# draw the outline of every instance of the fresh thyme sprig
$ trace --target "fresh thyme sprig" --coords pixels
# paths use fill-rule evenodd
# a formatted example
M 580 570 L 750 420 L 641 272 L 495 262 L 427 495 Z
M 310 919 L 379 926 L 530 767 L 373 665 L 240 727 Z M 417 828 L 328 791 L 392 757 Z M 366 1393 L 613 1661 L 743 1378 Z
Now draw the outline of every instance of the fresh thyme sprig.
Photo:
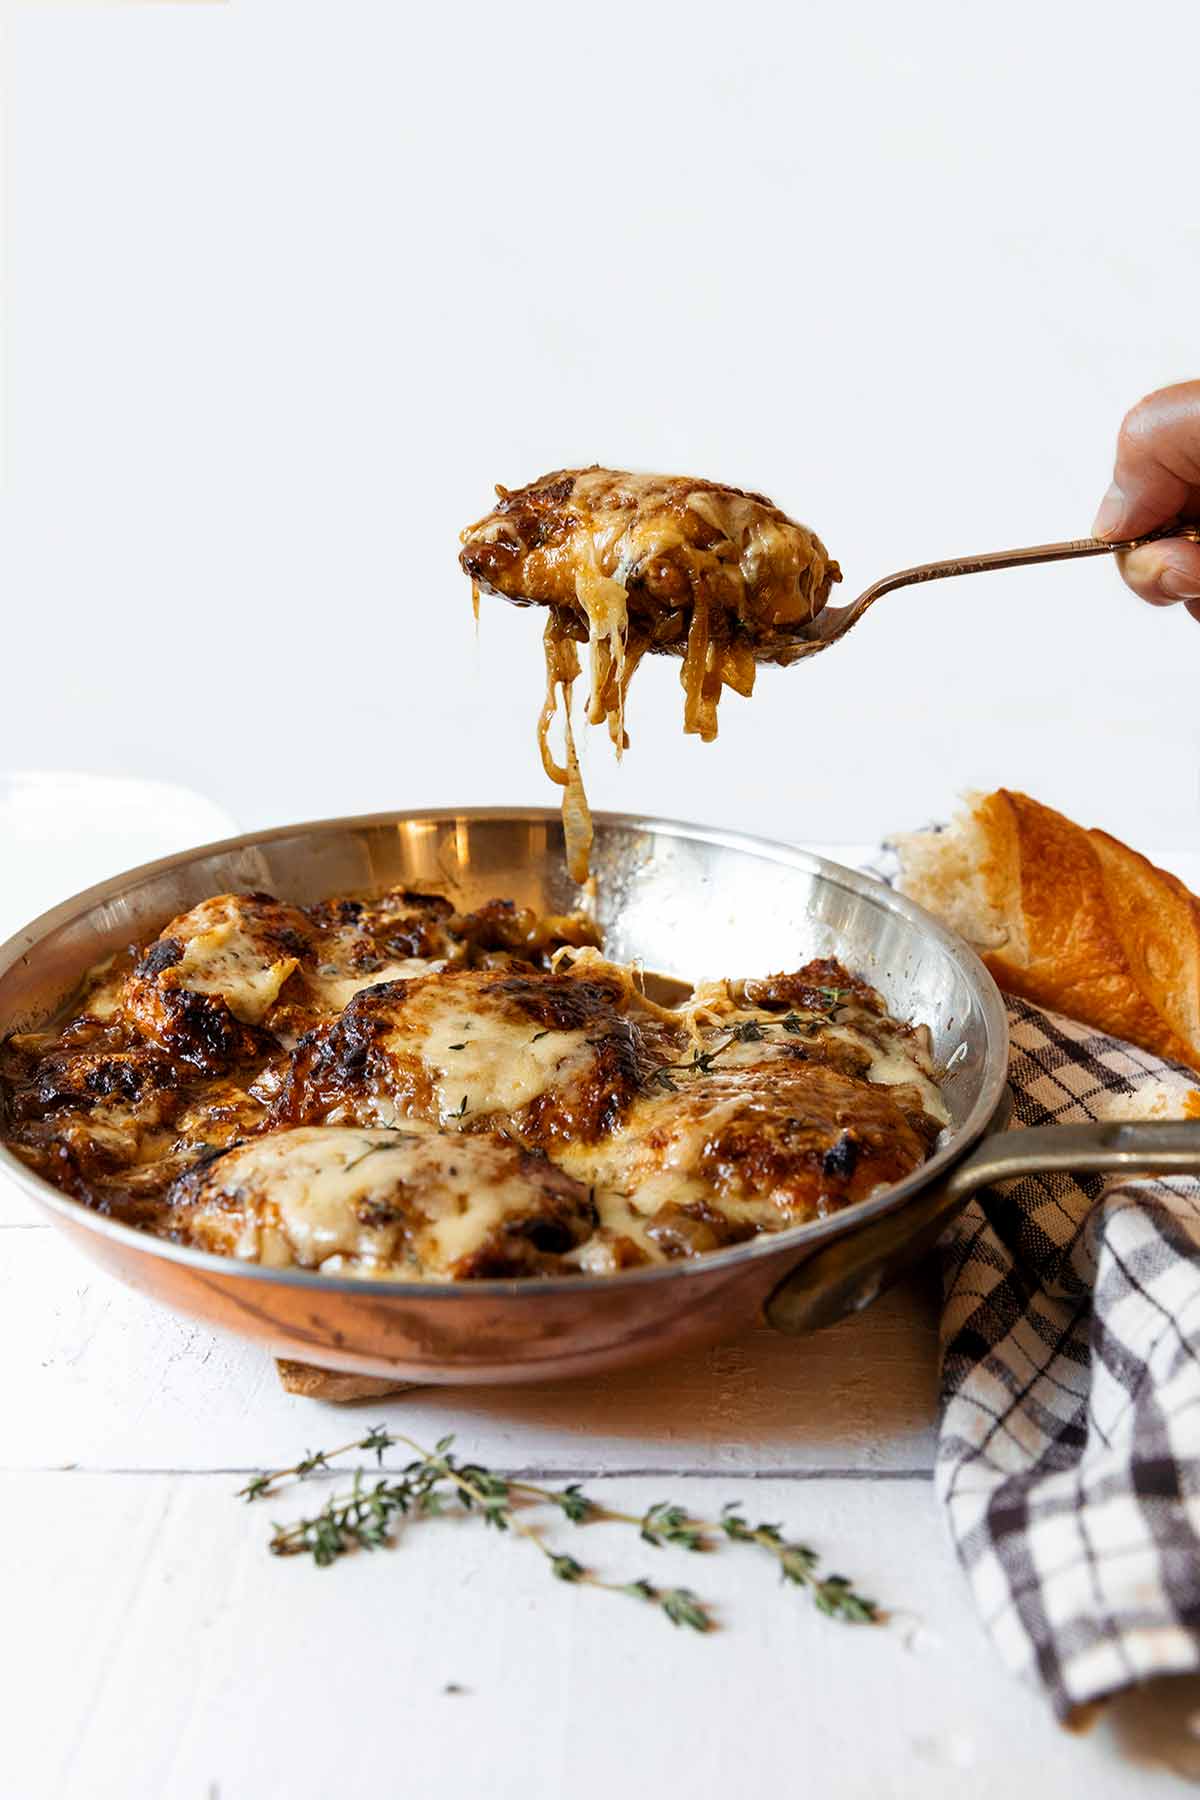
M 783 1581 L 807 1588 L 820 1612 L 848 1623 L 873 1623 L 881 1617 L 874 1602 L 857 1593 L 845 1576 L 819 1574 L 817 1554 L 805 1544 L 785 1540 L 780 1526 L 766 1521 L 751 1525 L 735 1503 L 725 1506 L 717 1522 L 696 1517 L 672 1502 L 657 1502 L 637 1516 L 596 1503 L 574 1482 L 559 1490 L 500 1475 L 476 1463 L 459 1463 L 452 1453 L 453 1437 L 441 1438 L 431 1453 L 407 1436 L 376 1427 L 359 1440 L 327 1452 L 309 1452 L 290 1468 L 254 1476 L 237 1494 L 248 1502 L 276 1492 L 284 1485 L 329 1469 L 332 1459 L 358 1451 L 374 1452 L 380 1470 L 386 1449 L 401 1443 L 417 1456 L 395 1475 L 368 1482 L 362 1469 L 354 1470 L 350 1491 L 333 1495 L 319 1512 L 288 1525 L 275 1524 L 268 1548 L 278 1556 L 309 1554 L 323 1568 L 353 1549 L 375 1550 L 388 1544 L 399 1521 L 439 1515 L 450 1499 L 494 1528 L 526 1539 L 546 1560 L 553 1578 L 642 1600 L 657 1607 L 672 1624 L 703 1632 L 713 1629 L 715 1621 L 707 1605 L 688 1588 L 661 1588 L 643 1577 L 631 1582 L 612 1582 L 545 1543 L 539 1530 L 518 1518 L 516 1504 L 553 1506 L 569 1523 L 608 1522 L 636 1526 L 641 1539 L 657 1549 L 669 1545 L 694 1553 L 711 1551 L 720 1540 L 757 1545 L 777 1560 Z
M 260 1473 L 254 1476 L 237 1492 L 235 1497 L 250 1501 L 276 1491 L 279 1487 L 292 1480 L 304 1480 L 318 1470 L 328 1467 L 332 1459 L 358 1450 L 375 1452 L 378 1465 L 382 1466 L 383 1453 L 396 1441 L 383 1427 L 373 1427 L 364 1437 L 328 1451 L 307 1452 L 296 1464 L 278 1471 Z
M 351 1161 L 344 1164 L 343 1172 L 348 1173 L 355 1169 L 368 1159 L 380 1153 L 393 1151 L 407 1138 L 412 1135 L 408 1133 L 397 1133 L 395 1141 L 378 1143 L 363 1140 L 368 1144 L 362 1153 Z
M 808 1588 L 818 1609 L 828 1616 L 852 1623 L 866 1623 L 878 1621 L 879 1612 L 875 1602 L 857 1593 L 848 1579 L 840 1575 L 819 1576 L 817 1572 L 818 1559 L 814 1550 L 802 1543 L 784 1541 L 780 1525 L 764 1522 L 752 1527 L 741 1514 L 736 1504 L 728 1504 L 722 1509 L 720 1528 L 731 1541 L 757 1543 L 778 1559 L 783 1581 Z

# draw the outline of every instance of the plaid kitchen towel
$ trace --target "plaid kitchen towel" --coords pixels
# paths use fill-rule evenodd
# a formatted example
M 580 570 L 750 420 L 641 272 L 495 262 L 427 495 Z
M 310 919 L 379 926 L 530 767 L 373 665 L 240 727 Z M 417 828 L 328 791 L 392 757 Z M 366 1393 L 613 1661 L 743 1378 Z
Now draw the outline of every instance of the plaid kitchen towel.
M 1200 1668 L 1200 1181 L 1053 1174 L 1028 1178 L 977 1195 L 943 1241 L 944 1303 L 937 1487 L 981 1617 L 1008 1666 L 1042 1684 L 1061 1718 L 1150 1675 Z M 1010 998 L 1014 1128 L 1102 1119 L 1198 1116 L 1196 1075 L 1102 1034 Z

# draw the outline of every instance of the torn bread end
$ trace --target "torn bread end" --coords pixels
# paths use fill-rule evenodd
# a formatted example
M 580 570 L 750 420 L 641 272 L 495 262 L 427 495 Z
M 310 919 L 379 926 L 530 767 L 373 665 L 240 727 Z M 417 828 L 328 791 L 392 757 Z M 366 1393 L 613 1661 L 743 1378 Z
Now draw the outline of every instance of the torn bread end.
M 899 889 L 940 918 L 972 946 L 983 951 L 1004 948 L 1012 934 L 1004 912 L 989 890 L 989 844 L 979 808 L 985 796 L 970 792 L 964 796 L 965 806 L 945 828 L 895 836 L 890 840 L 900 861 Z
M 276 1358 L 276 1368 L 282 1385 L 287 1392 L 305 1397 L 341 1402 L 380 1397 L 410 1391 L 419 1384 L 345 1371 L 328 1370 L 301 1362 Z

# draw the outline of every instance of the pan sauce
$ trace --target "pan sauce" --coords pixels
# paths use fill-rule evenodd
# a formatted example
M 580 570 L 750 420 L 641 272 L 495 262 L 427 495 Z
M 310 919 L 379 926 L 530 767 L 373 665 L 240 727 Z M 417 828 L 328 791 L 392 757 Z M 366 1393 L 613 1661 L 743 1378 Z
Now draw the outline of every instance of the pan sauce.
M 603 961 L 589 920 L 524 913 L 502 901 L 462 915 L 445 898 L 400 891 L 299 909 L 265 895 L 221 895 L 194 908 L 98 977 L 66 1027 L 9 1039 L 1 1063 L 6 1141 L 31 1166 L 88 1205 L 181 1242 L 245 1259 L 352 1274 L 439 1280 L 609 1271 L 696 1254 L 841 1210 L 924 1162 L 946 1118 L 923 1030 L 890 1019 L 876 993 L 829 959 L 763 981 L 710 983 L 675 1007 L 649 1000 L 630 970 Z

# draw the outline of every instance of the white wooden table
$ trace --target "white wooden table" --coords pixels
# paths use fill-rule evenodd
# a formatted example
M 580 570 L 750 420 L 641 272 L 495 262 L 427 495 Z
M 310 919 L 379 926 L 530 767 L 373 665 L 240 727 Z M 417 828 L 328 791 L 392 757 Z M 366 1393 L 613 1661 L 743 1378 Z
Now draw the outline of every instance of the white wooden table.
M 165 1313 L 92 1268 L 10 1188 L 0 1188 L 0 1330 L 3 1334 L 3 1529 L 0 1534 L 4 1677 L 0 1684 L 0 1794 L 249 1800 L 378 1794 L 548 1797 L 776 1792 L 877 1796 L 1151 1795 L 1200 1770 L 1200 1683 L 1183 1678 L 1119 1702 L 1087 1738 L 1061 1733 L 1038 1698 L 1005 1675 L 976 1623 L 932 1493 L 937 1294 L 929 1272 L 856 1318 L 811 1339 L 791 1342 L 758 1329 L 723 1347 L 646 1373 L 516 1392 L 428 1391 L 342 1408 L 285 1395 L 264 1355 Z M 462 1450 L 503 1470 L 582 1482 L 596 1497 L 635 1512 L 664 1497 L 708 1515 L 731 1497 L 809 1540 L 893 1612 L 886 1629 L 851 1629 L 824 1620 L 749 1550 L 702 1558 L 651 1549 L 613 1527 L 557 1528 L 562 1545 L 608 1572 L 688 1583 L 716 1602 L 724 1629 L 707 1638 L 679 1631 L 633 1602 L 552 1582 L 532 1548 L 452 1519 L 427 1523 L 388 1553 L 347 1557 L 328 1571 L 266 1554 L 269 1522 L 319 1498 L 319 1484 L 250 1509 L 232 1498 L 245 1473 L 341 1442 L 379 1421 L 428 1442 L 453 1430 Z

